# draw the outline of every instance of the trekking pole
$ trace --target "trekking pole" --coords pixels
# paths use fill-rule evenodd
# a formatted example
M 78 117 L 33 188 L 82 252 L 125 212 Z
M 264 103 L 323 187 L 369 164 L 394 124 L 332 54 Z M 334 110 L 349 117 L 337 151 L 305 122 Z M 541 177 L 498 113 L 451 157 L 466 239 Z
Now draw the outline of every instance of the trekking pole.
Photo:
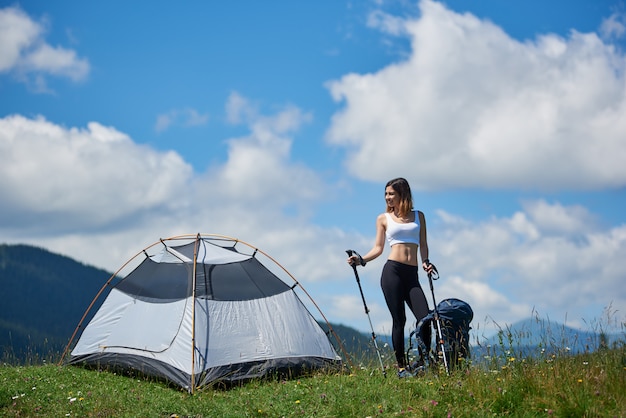
M 359 275 L 358 275 L 356 263 L 352 265 L 356 281 L 358 285 L 364 307 L 371 329 L 372 333 L 372 337 L 373 343 L 375 347 L 382 372 L 384 377 L 386 377 L 386 372 L 383 363 L 379 348 L 377 342 L 376 336 L 369 313 L 370 312 L 367 306 L 366 302 L 360 282 Z M 345 250 L 349 257 L 355 255 L 361 260 L 363 259 L 356 251 L 352 250 Z
M 448 359 L 447 359 L 444 339 L 440 321 L 440 319 L 434 292 L 433 280 L 437 280 L 439 278 L 439 274 L 434 264 L 428 263 L 433 267 L 432 271 L 428 273 L 428 277 L 433 301 L 434 308 L 433 313 L 433 319 L 436 325 L 437 335 L 437 343 L 441 350 L 445 369 L 448 376 L 450 371 L 449 368 Z

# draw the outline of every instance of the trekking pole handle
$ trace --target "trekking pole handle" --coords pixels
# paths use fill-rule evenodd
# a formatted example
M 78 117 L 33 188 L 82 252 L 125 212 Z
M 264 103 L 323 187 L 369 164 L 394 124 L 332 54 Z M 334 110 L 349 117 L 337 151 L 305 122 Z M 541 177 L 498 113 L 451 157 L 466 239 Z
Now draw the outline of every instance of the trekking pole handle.
M 437 269 L 435 265 L 429 261 L 427 259 L 426 261 L 428 266 L 432 266 L 432 271 L 428 273 L 428 275 L 429 279 L 434 280 L 440 279 L 439 278 L 439 274 Z
M 365 262 L 360 254 L 354 250 L 349 249 L 345 251 L 347 253 L 349 257 L 355 256 L 358 258 L 358 262 L 361 266 L 365 266 L 366 264 L 366 262 Z M 354 264 L 353 267 L 356 267 Z

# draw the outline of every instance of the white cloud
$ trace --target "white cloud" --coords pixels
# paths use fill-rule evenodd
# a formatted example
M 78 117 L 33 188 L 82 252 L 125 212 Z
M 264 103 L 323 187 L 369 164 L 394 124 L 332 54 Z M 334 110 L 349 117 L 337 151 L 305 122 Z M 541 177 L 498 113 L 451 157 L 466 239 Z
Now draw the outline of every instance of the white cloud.
M 126 245 L 128 254 L 167 234 L 203 232 L 239 235 L 243 239 L 260 246 L 266 241 L 268 249 L 283 255 L 285 242 L 298 242 L 301 247 L 308 249 L 317 245 L 316 235 L 327 234 L 331 243 L 340 231 L 324 231 L 305 223 L 317 201 L 324 198 L 324 183 L 306 165 L 290 162 L 292 136 L 311 116 L 290 106 L 271 116 L 259 116 L 249 121 L 250 135 L 240 138 L 232 138 L 224 143 L 228 148 L 228 159 L 210 167 L 206 173 L 194 173 L 190 165 L 174 151 L 163 152 L 135 143 L 128 135 L 93 121 L 85 128 L 59 126 L 41 117 L 31 119 L 16 115 L 0 119 L 0 191 L 4 199 L 0 212 L 0 229 L 6 239 L 19 242 L 33 242 L 42 237 L 53 245 L 49 248 L 113 270 L 121 260 L 107 248 L 94 251 L 92 244 L 117 241 L 116 237 L 126 237 L 123 245 L 116 243 L 116 249 Z M 314 271 L 317 267 L 313 261 L 301 255 L 287 258 L 308 266 Z
M 258 117 L 258 111 L 257 106 L 248 99 L 244 97 L 237 92 L 231 92 L 225 106 L 227 121 L 232 124 L 236 124 L 245 123 Z
M 155 127 L 155 131 L 160 133 L 170 128 L 171 126 L 176 125 L 186 127 L 192 127 L 206 125 L 209 120 L 209 115 L 206 113 L 201 113 L 195 109 L 187 107 L 182 109 L 174 109 L 162 114 L 158 115 Z
M 524 203 L 524 211 L 514 213 L 508 218 L 496 218 L 478 223 L 460 223 L 451 215 L 438 216 L 442 222 L 431 236 L 432 260 L 437 263 L 443 278 L 435 286 L 440 286 L 438 298 L 455 297 L 467 300 L 474 308 L 477 314 L 475 318 L 480 321 L 488 316 L 501 324 L 514 322 L 522 318 L 531 316 L 531 308 L 556 320 L 570 319 L 570 325 L 582 325 L 583 319 L 599 318 L 604 308 L 611 304 L 623 315 L 626 308 L 626 290 L 622 284 L 626 273 L 622 260 L 626 257 L 626 226 L 617 226 L 605 229 L 587 221 L 592 215 L 579 207 L 537 201 Z
M 354 326 L 365 332 L 370 332 L 352 270 L 346 263 L 345 248 L 367 248 L 374 239 L 331 227 L 323 228 L 310 223 L 309 213 L 332 186 L 324 183 L 308 167 L 291 162 L 291 137 L 308 117 L 296 108 L 287 107 L 272 116 L 259 116 L 249 122 L 250 135 L 227 141 L 229 159 L 198 175 L 175 152 L 160 152 L 136 143 L 124 133 L 92 121 L 86 128 L 66 128 L 40 118 L 30 119 L 15 115 L 0 119 L 0 191 L 3 197 L 0 232 L 5 242 L 31 243 L 113 271 L 134 254 L 161 238 L 188 233 L 215 233 L 233 236 L 260 247 L 296 277 L 319 304 L 331 321 Z M 591 319 L 610 303 L 622 314 L 626 308 L 626 294 L 622 285 L 626 270 L 622 262 L 626 255 L 626 226 L 604 228 L 591 221 L 595 217 L 583 208 L 538 200 L 524 202 L 520 209 L 509 216 L 473 222 L 458 214 L 441 211 L 429 223 L 431 256 L 443 276 L 434 284 L 437 301 L 451 296 L 468 301 L 475 310 L 475 327 L 488 334 L 491 320 L 501 325 L 531 316 L 533 309 L 558 321 L 568 317 L 571 325 L 582 325 L 580 318 Z M 378 281 L 385 256 L 358 270 L 376 333 L 389 333 L 390 319 Z M 430 303 L 431 297 L 425 276 L 420 277 Z M 407 327 L 414 325 L 409 315 Z
M 42 30 L 39 24 L 34 22 L 23 12 L 19 8 L 11 8 L 0 9 L 0 71 L 5 72 L 17 66 L 23 50 L 33 44 L 38 38 Z
M 298 130 L 301 125 L 310 121 L 311 115 L 303 112 L 295 106 L 286 106 L 283 110 L 272 116 L 257 115 L 257 110 L 253 110 L 248 100 L 238 95 L 231 95 L 228 105 L 235 114 L 231 114 L 231 121 L 245 121 L 251 129 L 248 136 L 228 140 L 228 159 L 225 164 L 210 168 L 208 175 L 220 186 L 220 191 L 230 198 L 256 205 L 268 205 L 275 207 L 294 204 L 304 209 L 308 203 L 321 198 L 322 185 L 316 173 L 302 164 L 295 164 L 290 161 L 292 139 L 291 134 Z M 245 114 L 245 118 L 241 119 L 239 114 Z M 233 106 L 233 100 L 238 103 Z
M 78 58 L 75 51 L 58 47 L 54 48 L 46 44 L 44 44 L 24 57 L 22 64 L 25 72 L 47 72 L 53 75 L 68 77 L 74 81 L 79 81 L 85 78 L 89 71 L 89 64 L 86 60 Z
M 348 320 L 353 320 L 365 318 L 365 313 L 362 301 L 357 293 L 350 295 L 337 295 L 332 297 L 333 308 L 328 312 L 334 317 L 339 317 Z
M 570 206 L 564 206 L 558 203 L 550 204 L 543 200 L 537 200 L 524 203 L 524 208 L 534 224 L 546 234 L 556 234 L 568 236 L 578 236 L 585 233 L 588 233 L 595 229 L 595 220 L 588 210 L 580 205 Z
M 323 228 L 309 223 L 315 206 L 334 186 L 325 184 L 308 166 L 291 161 L 292 136 L 311 116 L 292 106 L 287 106 L 273 115 L 250 113 L 246 116 L 249 132 L 247 136 L 226 140 L 227 159 L 212 166 L 204 173 L 196 173 L 175 151 L 163 152 L 136 143 L 124 132 L 92 122 L 85 128 L 60 126 L 41 117 L 31 119 L 16 115 L 0 119 L 0 191 L 4 199 L 0 212 L 0 233 L 4 242 L 34 244 L 113 272 L 132 256 L 160 238 L 196 232 L 229 235 L 259 247 L 287 269 L 316 300 L 325 300 L 328 295 L 354 294 L 356 287 L 344 250 L 355 244 L 365 246 L 368 239 L 333 227 Z M 379 324 L 388 324 L 389 320 L 383 305 L 373 299 L 371 306 Z M 330 320 L 351 323 L 351 319 L 331 316 Z M 366 292 L 378 293 L 377 286 L 371 286 Z M 364 318 L 361 307 L 354 315 Z M 331 305 L 327 304 L 321 307 L 326 312 Z
M 420 2 L 421 17 L 414 19 L 403 19 L 405 32 L 411 35 L 411 55 L 407 60 L 389 65 L 372 74 L 349 74 L 328 84 L 332 97 L 345 105 L 334 116 L 326 138 L 331 144 L 349 147 L 347 166 L 352 174 L 366 180 L 383 181 L 402 171 L 416 190 L 467 187 L 562 189 L 593 189 L 626 185 L 626 142 L 622 139 L 626 128 L 626 60 L 616 47 L 602 42 L 596 34 L 574 32 L 566 39 L 550 34 L 522 42 L 515 40 L 494 24 L 467 14 L 458 14 L 433 1 L 424 0 Z M 385 32 L 402 33 L 397 18 L 382 16 L 378 11 L 373 18 Z
M 367 24 L 369 27 L 376 28 L 385 33 L 396 36 L 407 35 L 405 21 L 401 18 L 387 14 L 378 10 L 370 13 L 367 20 Z
M 158 132 L 162 132 L 168 129 L 173 123 L 173 122 L 175 115 L 172 115 L 172 111 L 167 113 L 158 115 L 157 120 L 155 126 L 155 131 Z
M 489 283 L 469 280 L 460 276 L 453 275 L 435 284 L 435 293 L 438 303 L 448 297 L 453 297 L 467 301 L 474 310 L 473 328 L 475 332 L 475 338 L 481 339 L 493 332 L 495 323 L 501 326 L 512 323 L 532 315 L 533 303 L 521 302 L 497 290 Z M 429 299 L 432 303 L 432 295 L 428 294 Z
M 54 124 L 41 117 L 30 119 L 17 115 L 0 118 L 0 187 L 4 202 L 1 211 L 4 215 L 2 227 L 49 229 L 66 232 L 77 229 L 91 230 L 122 222 L 133 214 L 143 211 L 174 210 L 179 206 L 177 199 L 184 191 L 192 173 L 191 167 L 174 152 L 157 152 L 147 147 L 135 144 L 128 136 L 111 127 L 106 127 L 96 122 L 89 123 L 86 129 L 76 128 L 68 129 Z
M 83 81 L 90 72 L 90 65 L 88 60 L 77 56 L 76 51 L 59 46 L 53 47 L 46 43 L 44 37 L 46 29 L 44 25 L 33 20 L 18 7 L 8 7 L 0 10 L 0 72 L 12 73 L 18 78 L 28 83 L 39 91 L 48 91 L 44 77 L 50 75 L 69 78 L 74 81 Z
M 605 39 L 619 39 L 623 38 L 626 33 L 626 13 L 614 13 L 608 18 L 603 21 L 600 27 L 600 32 Z

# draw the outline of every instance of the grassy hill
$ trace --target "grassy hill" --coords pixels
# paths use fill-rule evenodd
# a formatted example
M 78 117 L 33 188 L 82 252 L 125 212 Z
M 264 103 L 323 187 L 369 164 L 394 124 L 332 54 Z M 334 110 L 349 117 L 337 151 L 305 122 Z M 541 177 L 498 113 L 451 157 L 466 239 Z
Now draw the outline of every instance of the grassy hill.
M 363 366 L 344 373 L 320 373 L 288 381 L 275 378 L 256 380 L 227 390 L 209 387 L 192 395 L 161 383 L 142 378 L 74 367 L 38 366 L 18 367 L 0 366 L 0 417 L 26 416 L 161 417 L 388 417 L 394 416 L 439 417 L 626 417 L 626 353 L 623 345 L 618 349 L 605 350 L 574 356 L 553 356 L 530 359 L 503 357 L 493 359 L 487 370 L 473 366 L 456 371 L 449 376 L 439 371 L 430 371 L 418 377 L 399 379 L 391 372 L 385 379 L 376 366 Z
M 276 376 L 228 389 L 209 387 L 192 395 L 166 383 L 134 374 L 43 364 L 42 358 L 58 356 L 93 297 L 109 277 L 109 273 L 35 247 L 0 245 L 0 301 L 3 307 L 0 313 L 0 416 L 87 416 L 118 417 L 153 416 L 157 417 L 206 416 L 238 417 L 245 416 L 319 416 L 323 417 L 382 416 L 453 416 L 457 417 L 516 416 L 626 417 L 626 351 L 623 334 L 594 350 L 573 355 L 571 351 L 540 349 L 552 341 L 562 344 L 562 335 L 558 333 L 547 334 L 533 328 L 544 324 L 519 324 L 519 328 L 509 327 L 489 342 L 495 349 L 478 361 L 473 360 L 448 374 L 436 367 L 416 377 L 401 380 L 395 376 L 391 352 L 381 339 L 387 376 L 383 377 L 368 337 L 345 325 L 331 325 L 355 360 L 349 369 L 339 373 L 319 372 L 293 380 L 284 380 Z M 522 346 L 535 348 L 532 353 L 517 349 Z M 539 338 L 540 344 L 527 340 L 531 336 Z M 563 329 L 557 324 L 553 324 L 556 331 Z M 19 360 L 11 365 L 6 360 Z

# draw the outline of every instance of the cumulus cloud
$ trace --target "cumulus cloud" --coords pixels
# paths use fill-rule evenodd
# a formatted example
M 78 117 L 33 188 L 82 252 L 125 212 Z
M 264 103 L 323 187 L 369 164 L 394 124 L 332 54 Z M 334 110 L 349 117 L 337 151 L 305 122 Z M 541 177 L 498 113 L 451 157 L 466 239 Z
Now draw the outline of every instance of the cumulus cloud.
M 559 203 L 550 204 L 544 200 L 535 200 L 522 203 L 525 211 L 531 219 L 534 224 L 546 235 L 563 235 L 569 237 L 574 237 L 589 233 L 595 229 L 596 218 L 582 205 L 564 206 Z
M 294 106 L 287 106 L 275 115 L 267 116 L 258 114 L 253 104 L 248 100 L 237 94 L 232 94 L 227 104 L 230 122 L 246 123 L 251 130 L 248 136 L 228 139 L 228 158 L 225 163 L 211 168 L 207 176 L 219 185 L 220 191 L 232 199 L 258 206 L 268 204 L 274 207 L 295 204 L 303 208 L 309 203 L 322 197 L 322 184 L 316 173 L 305 165 L 290 161 L 292 140 L 292 134 L 311 119 L 311 115 Z
M 51 229 L 61 233 L 79 229 L 87 231 L 119 223 L 142 211 L 174 210 L 179 204 L 177 200 L 192 175 L 192 168 L 176 152 L 158 152 L 148 147 L 136 144 L 125 134 L 96 122 L 90 122 L 86 128 L 66 128 L 48 121 L 42 117 L 30 119 L 17 114 L 0 119 L 0 187 L 4 202 L 2 206 L 2 227 L 45 229 Z
M 46 24 L 34 20 L 18 7 L 7 7 L 0 10 L 0 73 L 11 73 L 18 79 L 26 82 L 40 91 L 48 91 L 45 81 L 45 76 L 54 76 L 68 78 L 74 81 L 83 81 L 90 72 L 90 65 L 88 60 L 77 55 L 76 51 L 59 46 L 54 47 L 45 42 Z
M 161 151 L 137 143 L 126 134 L 112 127 L 93 122 L 84 127 L 65 127 L 40 117 L 32 118 L 16 115 L 0 118 L 0 191 L 4 199 L 0 211 L 0 234 L 5 242 L 34 244 L 113 272 L 132 256 L 160 238 L 197 232 L 229 235 L 259 247 L 284 266 L 317 299 L 343 293 L 339 290 L 346 282 L 351 289 L 354 284 L 346 261 L 345 248 L 366 238 L 347 233 L 335 227 L 324 228 L 310 223 L 310 217 L 315 207 L 333 187 L 323 182 L 313 170 L 291 158 L 291 145 L 300 127 L 311 119 L 310 115 L 293 106 L 286 106 L 270 116 L 251 110 L 250 100 L 236 94 L 243 117 L 238 120 L 249 129 L 248 135 L 224 141 L 227 158 L 212 165 L 203 174 L 195 171 L 174 151 Z M 383 308 L 376 311 L 382 323 L 389 322 Z M 338 321 L 346 319 L 339 316 L 331 319 Z
M 454 275 L 449 277 L 442 283 L 438 283 L 437 295 L 455 295 L 469 302 L 475 312 L 474 328 L 490 330 L 494 322 L 501 325 L 511 324 L 517 321 L 521 318 L 525 318 L 531 315 L 533 308 L 533 303 L 528 303 L 528 301 L 521 301 L 513 300 L 505 295 L 502 291 L 498 291 L 492 284 L 477 280 L 475 281 L 459 276 Z
M 216 163 L 203 173 L 198 173 L 175 151 L 159 151 L 136 142 L 126 134 L 97 122 L 91 122 L 85 127 L 64 127 L 40 117 L 30 119 L 17 114 L 0 119 L 0 191 L 4 199 L 0 212 L 0 229 L 7 240 L 21 242 L 36 242 L 44 236 L 51 248 L 112 270 L 120 260 L 117 252 L 92 250 L 101 243 L 116 241 L 113 237 L 126 237 L 122 242 L 127 254 L 152 239 L 171 234 L 202 232 L 239 235 L 257 245 L 266 242 L 268 250 L 278 249 L 283 255 L 286 242 L 297 242 L 301 254 L 316 244 L 318 234 L 338 235 L 339 231 L 324 232 L 306 223 L 316 202 L 324 198 L 325 185 L 314 171 L 290 158 L 292 136 L 311 116 L 292 105 L 272 115 L 259 115 L 247 121 L 250 132 L 246 137 L 228 139 L 224 143 L 228 150 L 226 160 Z M 306 257 L 298 255 L 285 257 L 298 265 Z M 316 266 L 309 261 L 309 265 L 314 271 Z M 324 273 L 318 272 L 313 275 L 319 277 Z
M 42 29 L 38 24 L 34 22 L 23 12 L 19 9 L 15 8 L 0 9 L 0 49 L 0 71 L 5 72 L 17 66 L 23 50 L 34 43 L 40 35 Z
M 282 265 L 318 300 L 340 293 L 343 283 L 354 284 L 337 272 L 338 268 L 350 274 L 343 250 L 359 239 L 336 228 L 323 228 L 310 223 L 310 213 L 332 185 L 327 185 L 310 169 L 303 164 L 293 162 L 290 153 L 293 135 L 311 116 L 291 105 L 271 115 L 250 112 L 245 119 L 250 134 L 239 138 L 231 138 L 223 143 L 228 149 L 226 161 L 216 163 L 203 173 L 194 172 L 188 164 L 174 151 L 158 151 L 148 146 L 138 144 L 126 134 L 96 122 L 89 123 L 86 128 L 60 126 L 41 117 L 31 119 L 17 115 L 0 119 L 0 191 L 4 199 L 0 212 L 0 233 L 4 242 L 33 244 L 113 272 L 142 249 L 162 238 L 197 232 L 229 235 L 259 247 Z M 382 308 L 376 312 L 383 323 L 389 322 Z M 329 319 L 351 324 L 350 319 L 337 316 Z M 248 100 L 238 95 L 244 108 Z M 331 307 L 327 304 L 320 306 L 324 312 Z M 307 306 L 315 314 L 317 308 Z
M 227 234 L 258 246 L 277 260 L 301 282 L 332 321 L 369 330 L 352 271 L 346 264 L 345 248 L 366 248 L 374 238 L 310 223 L 309 212 L 332 186 L 325 183 L 304 165 L 293 162 L 290 153 L 292 137 L 309 116 L 294 107 L 286 107 L 276 113 L 249 119 L 249 135 L 226 141 L 228 159 L 198 174 L 174 152 L 158 151 L 136 143 L 126 134 L 93 121 L 85 128 L 59 126 L 40 117 L 32 119 L 13 115 L 0 119 L 0 188 L 3 198 L 0 232 L 6 242 L 32 243 L 114 271 L 132 255 L 161 238 L 192 232 Z M 621 284 L 626 273 L 622 261 L 626 255 L 626 226 L 604 227 L 583 207 L 539 200 L 526 200 L 511 215 L 475 222 L 454 213 L 439 210 L 430 222 L 431 255 L 443 276 L 435 285 L 437 300 L 452 296 L 468 301 L 475 310 L 475 327 L 489 334 L 489 320 L 501 325 L 529 317 L 534 310 L 557 320 L 569 318 L 569 325 L 582 325 L 581 318 L 590 319 L 610 303 L 622 313 L 626 307 L 626 295 Z M 390 320 L 378 282 L 384 256 L 359 271 L 376 333 L 389 333 Z M 424 275 L 421 279 L 431 301 Z
M 421 14 L 418 18 L 402 19 L 403 29 L 397 18 L 376 12 L 369 23 L 388 33 L 408 36 L 412 44 L 409 58 L 368 74 L 349 74 L 327 84 L 332 97 L 344 107 L 334 115 L 326 137 L 329 143 L 351 148 L 346 164 L 350 172 L 361 179 L 383 181 L 398 172 L 404 172 L 417 190 L 468 187 L 558 189 L 584 190 L 623 186 L 626 182 L 626 142 L 622 139 L 626 128 L 626 60 L 616 47 L 603 42 L 597 34 L 573 32 L 566 38 L 548 33 L 531 40 L 519 41 L 509 36 L 498 26 L 469 14 L 458 14 L 431 0 L 424 0 L 419 3 Z
M 623 314 L 626 307 L 626 291 L 621 284 L 626 276 L 626 269 L 621 261 L 626 255 L 626 225 L 604 228 L 588 220 L 595 218 L 588 211 L 578 206 L 568 206 L 539 200 L 524 203 L 521 210 L 506 217 L 489 219 L 479 223 L 459 222 L 457 217 L 444 212 L 437 214 L 441 223 L 432 239 L 432 247 L 436 254 L 433 259 L 440 260 L 445 279 L 439 282 L 441 297 L 457 297 L 467 300 L 478 311 L 477 319 L 482 320 L 488 316 L 494 320 L 510 323 L 531 315 L 532 308 L 543 315 L 549 314 L 553 319 L 564 320 L 569 312 L 570 325 L 581 326 L 583 319 L 598 318 L 604 308 L 611 304 Z

